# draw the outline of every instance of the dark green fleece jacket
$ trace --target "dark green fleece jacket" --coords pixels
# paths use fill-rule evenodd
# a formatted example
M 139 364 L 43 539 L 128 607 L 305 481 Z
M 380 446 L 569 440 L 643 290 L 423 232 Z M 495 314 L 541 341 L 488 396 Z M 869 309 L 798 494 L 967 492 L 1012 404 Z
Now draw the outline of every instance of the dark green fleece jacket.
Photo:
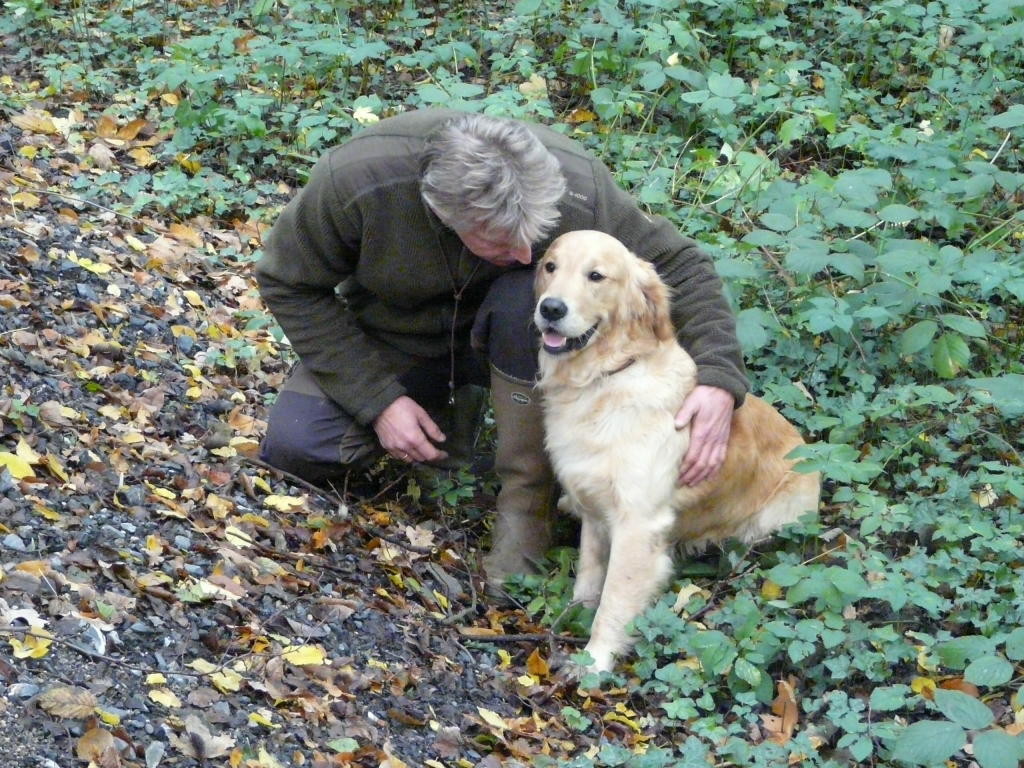
M 396 378 L 393 349 L 423 357 L 447 356 L 453 316 L 453 280 L 460 287 L 469 280 L 456 319 L 456 335 L 465 344 L 472 319 L 490 284 L 503 270 L 468 254 L 455 234 L 440 223 L 419 196 L 421 157 L 425 138 L 455 112 L 431 108 L 385 119 L 327 152 L 313 168 L 307 184 L 284 209 L 266 239 L 256 272 L 263 299 L 324 391 L 361 423 L 368 424 L 405 391 Z M 673 292 L 673 315 L 680 341 L 697 363 L 699 382 L 728 390 L 740 404 L 748 387 L 732 315 L 711 262 L 692 240 L 682 237 L 666 219 L 645 214 L 617 184 L 605 166 L 575 142 L 544 126 L 527 124 L 558 160 L 567 182 L 559 223 L 545 240 L 533 245 L 535 261 L 558 234 L 577 229 L 596 229 L 615 236 L 634 252 L 653 263 Z M 335 288 L 341 283 L 347 300 L 339 301 Z M 524 328 L 524 344 L 531 341 Z

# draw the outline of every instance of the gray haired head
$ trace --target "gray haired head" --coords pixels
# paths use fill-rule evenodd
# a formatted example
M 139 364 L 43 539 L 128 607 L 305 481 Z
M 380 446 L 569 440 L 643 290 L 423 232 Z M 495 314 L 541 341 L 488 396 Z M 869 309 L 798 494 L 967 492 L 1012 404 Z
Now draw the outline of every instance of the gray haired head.
M 557 160 L 525 125 L 511 120 L 476 114 L 465 114 L 446 122 L 428 139 L 423 162 L 420 194 L 443 223 L 457 231 L 477 230 L 510 236 L 517 244 L 527 245 L 539 241 L 559 219 L 558 203 L 565 191 L 566 185 Z

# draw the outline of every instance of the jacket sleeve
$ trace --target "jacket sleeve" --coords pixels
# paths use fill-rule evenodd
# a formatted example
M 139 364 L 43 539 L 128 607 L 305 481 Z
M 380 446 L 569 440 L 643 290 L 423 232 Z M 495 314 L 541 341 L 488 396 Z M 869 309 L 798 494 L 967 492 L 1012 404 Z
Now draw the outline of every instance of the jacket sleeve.
M 285 207 L 265 240 L 263 255 L 255 269 L 262 298 L 286 334 L 301 361 L 307 366 L 324 393 L 362 424 L 369 424 L 392 402 L 405 392 L 381 350 L 382 345 L 366 335 L 344 303 L 336 295 L 336 286 L 353 273 L 359 258 L 362 224 L 357 206 L 337 193 L 328 154 L 315 165 L 305 186 Z
M 749 387 L 741 350 L 736 336 L 735 319 L 723 293 L 721 281 L 710 258 L 693 240 L 683 237 L 666 218 L 645 214 L 633 198 L 619 187 L 606 167 L 595 160 L 595 178 L 597 185 L 598 220 L 609 234 L 613 234 L 635 253 L 652 262 L 672 293 L 672 314 L 680 342 L 697 364 L 699 383 L 724 389 L 734 396 L 737 407 L 742 404 Z

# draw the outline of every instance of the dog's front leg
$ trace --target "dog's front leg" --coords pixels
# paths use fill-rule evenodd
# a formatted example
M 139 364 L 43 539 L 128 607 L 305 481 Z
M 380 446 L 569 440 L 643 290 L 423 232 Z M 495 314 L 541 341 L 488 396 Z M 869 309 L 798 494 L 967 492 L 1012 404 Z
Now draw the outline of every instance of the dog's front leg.
M 592 607 L 597 605 L 603 588 L 609 554 L 609 543 L 607 527 L 603 522 L 594 521 L 592 513 L 583 512 L 581 516 L 582 522 L 580 544 L 580 554 L 573 594 L 573 601 Z
M 632 643 L 627 627 L 650 603 L 672 571 L 672 563 L 667 532 L 663 527 L 640 526 L 635 520 L 640 516 L 632 515 L 629 523 L 615 525 L 610 532 L 610 554 L 599 606 L 593 623 L 590 640 L 585 649 L 594 660 L 591 669 L 595 671 L 610 671 L 616 655 L 628 649 Z

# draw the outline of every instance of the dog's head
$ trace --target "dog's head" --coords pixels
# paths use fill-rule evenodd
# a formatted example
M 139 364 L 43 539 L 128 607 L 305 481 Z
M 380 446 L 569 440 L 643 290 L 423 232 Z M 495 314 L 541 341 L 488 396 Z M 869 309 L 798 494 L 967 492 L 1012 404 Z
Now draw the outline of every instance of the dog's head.
M 554 356 L 580 351 L 604 341 L 618 348 L 645 340 L 666 341 L 675 337 L 669 311 L 668 291 L 651 264 L 634 255 L 616 238 L 597 231 L 580 230 L 565 233 L 554 241 L 537 266 L 535 289 L 537 301 L 533 318 L 541 333 L 543 351 Z

